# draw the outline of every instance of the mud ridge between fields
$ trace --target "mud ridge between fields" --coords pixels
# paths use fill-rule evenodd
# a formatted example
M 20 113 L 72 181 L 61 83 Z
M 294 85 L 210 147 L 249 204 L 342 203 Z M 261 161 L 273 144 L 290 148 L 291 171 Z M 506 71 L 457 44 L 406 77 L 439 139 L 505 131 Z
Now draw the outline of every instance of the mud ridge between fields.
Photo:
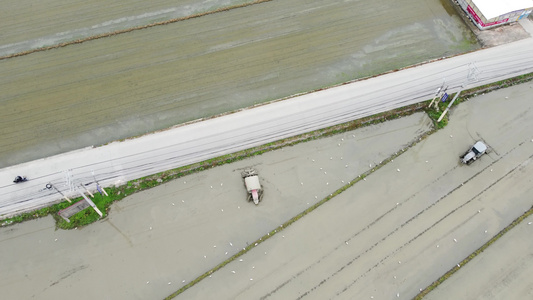
M 55 49 L 99 39 L 113 36 L 134 31 L 145 29 L 158 26 L 165 25 L 197 18 L 217 13 L 250 6 L 253 5 L 272 1 L 274 0 L 256 0 L 251 2 L 219 8 L 214 10 L 183 17 L 166 20 L 145 25 L 128 28 L 106 33 L 91 36 L 81 39 L 75 40 L 41 48 L 33 49 L 4 56 L 0 56 L 0 60 L 28 55 L 34 53 Z
M 318 288 L 325 283 L 331 278 L 335 276 L 362 256 L 383 242 L 406 225 L 410 223 L 426 211 L 434 206 L 442 200 L 462 187 L 466 183 L 472 180 L 516 149 L 524 143 L 523 142 L 508 151 L 502 156 L 475 174 L 466 181 L 441 197 L 436 201 L 402 224 L 387 235 L 351 260 L 339 269 L 315 286 L 298 297 L 298 300 L 303 298 Z M 470 199 L 454 209 L 441 218 L 414 237 L 384 257 L 354 280 L 342 290 L 336 294 L 338 296 L 347 290 L 357 282 L 361 278 L 365 276 L 375 268 L 381 264 L 390 257 L 433 228 L 455 212 L 476 199 L 503 179 L 515 172 L 522 164 L 522 162 L 477 194 Z M 265 296 L 261 297 L 262 300 L 267 298 L 298 277 L 320 263 L 332 253 L 344 245 L 340 244 L 326 255 L 323 256 L 314 263 L 298 273 Z M 350 241 L 368 229 L 397 208 L 412 199 L 426 187 L 411 196 L 408 199 L 392 208 L 377 218 L 367 226 L 349 238 L 346 242 Z M 450 172 L 457 168 L 457 166 L 447 171 L 431 183 L 434 183 L 444 177 Z M 473 214 L 462 223 L 466 222 L 477 214 Z M 533 158 L 533 155 L 528 158 L 529 159 Z

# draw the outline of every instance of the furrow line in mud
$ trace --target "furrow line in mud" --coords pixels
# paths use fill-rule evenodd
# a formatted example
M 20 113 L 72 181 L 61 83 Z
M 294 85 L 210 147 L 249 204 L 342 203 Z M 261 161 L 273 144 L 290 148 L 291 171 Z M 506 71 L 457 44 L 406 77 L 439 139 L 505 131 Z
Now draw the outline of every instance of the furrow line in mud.
M 272 1 L 274 0 L 256 0 L 251 2 L 234 5 L 192 15 L 153 23 L 146 25 L 138 26 L 114 31 L 91 36 L 81 39 L 79 39 L 54 45 L 25 51 L 2 56 L 0 56 L 0 61 L 5 59 L 23 56 L 38 52 L 42 52 L 45 51 L 82 43 L 103 38 L 110 37 L 121 34 L 153 27 L 170 24 L 213 14 L 227 11 L 239 8 L 247 7 L 253 5 Z

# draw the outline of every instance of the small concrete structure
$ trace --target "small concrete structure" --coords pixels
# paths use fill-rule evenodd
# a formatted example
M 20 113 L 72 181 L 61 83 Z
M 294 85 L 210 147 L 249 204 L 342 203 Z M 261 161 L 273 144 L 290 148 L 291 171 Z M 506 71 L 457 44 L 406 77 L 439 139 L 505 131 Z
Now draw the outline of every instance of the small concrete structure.
M 509 23 L 518 21 L 529 16 L 533 10 L 533 0 L 510 0 L 506 1 L 498 0 L 456 0 L 459 5 L 466 13 L 477 27 L 482 30 Z
M 84 200 L 81 200 L 70 206 L 58 212 L 58 215 L 62 217 L 65 221 L 70 222 L 69 218 L 79 212 L 89 207 L 90 206 L 88 202 Z

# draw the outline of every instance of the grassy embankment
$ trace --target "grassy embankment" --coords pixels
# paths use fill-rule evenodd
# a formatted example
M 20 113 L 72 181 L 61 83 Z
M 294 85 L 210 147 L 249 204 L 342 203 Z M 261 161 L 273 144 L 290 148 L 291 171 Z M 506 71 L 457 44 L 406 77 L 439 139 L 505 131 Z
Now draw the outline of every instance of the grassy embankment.
M 205 161 L 133 180 L 122 186 L 105 188 L 109 196 L 106 197 L 96 193 L 93 201 L 106 217 L 112 203 L 120 200 L 134 193 L 145 190 L 175 179 L 221 165 L 244 159 L 288 146 L 353 130 L 362 127 L 387 121 L 424 110 L 433 121 L 437 129 L 445 127 L 448 121 L 448 116 L 439 123 L 435 122 L 448 104 L 440 102 L 438 112 L 434 109 L 427 109 L 428 101 L 390 111 L 307 133 L 238 152 L 218 157 Z M 72 204 L 64 201 L 54 205 L 2 220 L 1 226 L 9 225 L 50 215 L 54 216 L 58 228 L 65 229 L 70 229 L 90 224 L 100 219 L 98 214 L 90 208 L 70 217 L 70 224 L 56 214 L 61 210 Z M 533 73 L 490 84 L 464 91 L 453 105 L 457 105 L 475 95 L 533 80 Z M 73 203 L 81 201 L 81 197 L 73 199 Z M 335 195 L 341 192 L 346 188 L 342 188 Z M 312 206 L 310 210 L 318 207 Z

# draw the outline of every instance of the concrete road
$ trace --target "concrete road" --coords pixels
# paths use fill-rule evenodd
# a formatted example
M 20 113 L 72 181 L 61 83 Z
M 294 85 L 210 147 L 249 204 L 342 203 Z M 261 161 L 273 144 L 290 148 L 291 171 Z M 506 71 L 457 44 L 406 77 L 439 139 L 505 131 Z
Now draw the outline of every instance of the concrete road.
M 233 261 L 219 271 L 180 295 L 177 299 L 204 299 L 214 294 L 223 299 L 411 299 L 422 289 L 438 278 L 487 241 L 533 205 L 531 194 L 533 190 L 533 134 L 530 129 L 533 125 L 533 105 L 530 98 L 533 82 L 478 97 L 460 105 L 452 114 L 452 123 L 444 129 L 432 135 L 362 181 L 241 257 L 242 261 Z M 530 281 L 515 281 L 509 286 L 503 285 L 500 270 L 490 267 L 480 283 L 473 274 L 464 283 L 465 288 L 454 292 L 454 299 L 477 299 L 486 294 L 482 289 L 469 290 L 469 281 L 475 286 L 499 282 L 495 292 L 516 299 L 528 294 L 531 286 Z M 494 150 L 470 166 L 460 165 L 458 157 L 478 139 L 484 139 Z M 521 269 L 512 268 L 505 273 L 512 276 Z M 445 289 L 443 298 L 450 299 Z
M 98 181 L 106 185 L 123 183 L 129 180 L 270 142 L 283 138 L 325 127 L 430 99 L 445 78 L 450 93 L 458 90 L 461 85 L 472 87 L 515 76 L 533 71 L 533 38 L 524 40 L 468 54 L 341 86 L 242 111 L 221 117 L 199 122 L 139 138 L 92 149 L 86 149 L 1 169 L 0 176 L 0 216 L 47 204 L 62 198 L 54 191 L 42 190 L 49 181 L 69 196 L 77 194 L 76 188 L 81 183 L 93 182 L 93 170 Z M 16 175 L 27 175 L 32 180 L 22 185 L 9 184 Z M 530 20 L 524 20 L 525 24 L 531 25 Z
M 0 70 L 9 76 L 0 76 L 0 168 L 94 145 L 99 145 L 254 105 L 407 66 L 438 57 L 454 55 L 479 48 L 474 37 L 450 7 L 443 7 L 440 0 L 397 0 L 393 6 L 389 0 L 369 1 L 356 0 L 344 1 L 295 0 L 291 1 L 273 1 L 190 20 L 128 33 L 52 50 L 0 61 Z M 115 18 L 136 24 L 137 18 L 125 13 L 137 14 L 147 9 L 147 1 L 128 1 L 131 12 L 124 7 L 126 2 L 112 2 L 109 7 L 92 1 L 74 2 L 68 8 L 44 10 L 43 22 L 61 33 L 73 26 L 77 17 L 64 16 L 87 8 L 88 14 L 80 22 L 80 26 L 109 22 L 113 27 Z M 47 0 L 36 5 L 54 3 L 50 7 L 65 6 L 63 1 Z M 34 13 L 29 13 L 21 7 L 15 10 L 31 21 Z M 153 9 L 162 9 L 169 1 L 156 1 Z M 26 32 L 29 25 L 19 22 L 12 25 Z M 65 17 L 64 28 L 54 21 Z M 38 36 L 42 27 L 36 26 Z M 184 6 L 191 1 L 179 2 Z
M 107 219 L 79 230 L 54 230 L 53 221 L 50 217 L 0 229 L 0 256 L 2 260 L 0 271 L 0 289 L 4 298 L 29 299 L 64 299 L 75 295 L 79 299 L 161 299 L 222 261 L 235 254 L 247 245 L 323 198 L 369 168 L 402 148 L 431 128 L 431 121 L 423 114 L 419 114 L 331 137 L 293 146 L 182 178 L 131 196 L 113 205 Z M 246 195 L 240 173 L 242 169 L 251 166 L 258 170 L 266 193 L 263 202 L 258 206 L 246 201 Z

